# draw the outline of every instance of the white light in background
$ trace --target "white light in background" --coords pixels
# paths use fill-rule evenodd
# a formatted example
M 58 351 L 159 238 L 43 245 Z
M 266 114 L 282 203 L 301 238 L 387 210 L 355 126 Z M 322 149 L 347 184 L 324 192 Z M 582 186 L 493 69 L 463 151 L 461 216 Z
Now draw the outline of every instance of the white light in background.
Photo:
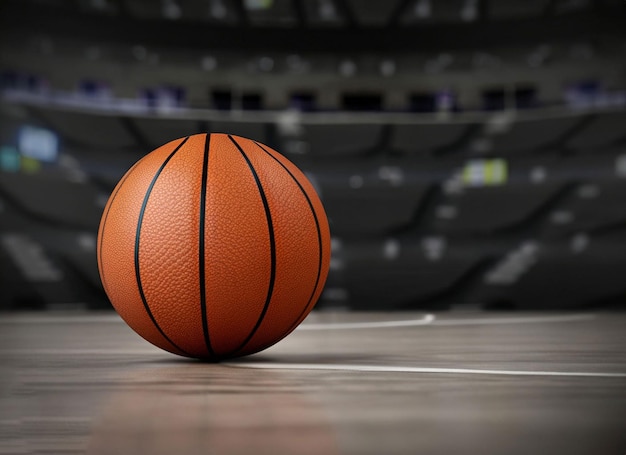
M 296 73 L 302 73 L 310 71 L 310 63 L 297 54 L 292 54 L 286 57 L 286 64 L 289 71 Z
M 618 156 L 617 156 L 615 160 L 615 170 L 616 176 L 622 178 L 626 178 L 626 154 L 622 154 Z
M 216 19 L 221 20 L 226 18 L 227 14 L 227 9 L 222 0 L 211 0 L 209 7 L 209 12 L 210 16 Z
M 588 235 L 584 233 L 579 233 L 572 237 L 570 243 L 570 249 L 575 253 L 581 253 L 586 250 L 590 243 L 590 239 Z
M 461 9 L 460 14 L 461 19 L 466 22 L 472 22 L 476 20 L 478 16 L 478 0 L 465 0 Z
M 258 67 L 261 71 L 265 72 L 269 72 L 273 70 L 274 66 L 274 59 L 268 56 L 264 56 L 258 59 Z
M 387 60 L 383 60 L 380 64 L 380 71 L 383 76 L 388 77 L 389 77 L 395 74 L 396 70 L 396 65 L 394 61 L 390 59 L 385 59 Z
M 425 19 L 430 17 L 432 13 L 432 6 L 430 0 L 418 0 L 415 4 L 414 8 L 414 12 L 415 16 L 421 19 Z
M 82 233 L 77 236 L 76 240 L 80 248 L 85 251 L 96 251 L 96 237 L 92 234 Z
M 217 68 L 217 60 L 214 56 L 206 55 L 208 56 L 204 56 L 201 60 L 201 66 L 203 70 L 208 72 L 213 71 Z
M 341 61 L 339 67 L 339 72 L 342 76 L 346 77 L 350 77 L 355 75 L 357 71 L 357 66 L 355 62 L 349 59 L 348 59 Z
M 318 5 L 318 13 L 321 18 L 325 20 L 331 21 L 337 19 L 337 14 L 336 9 L 334 3 L 330 0 L 319 0 Z
M 109 197 L 109 195 L 103 194 L 98 194 L 94 203 L 97 207 L 104 208 L 106 205 L 108 201 Z
M 531 183 L 535 184 L 539 184 L 544 182 L 547 178 L 547 170 L 542 166 L 536 166 L 531 169 L 529 176 Z
M 401 247 L 399 242 L 395 239 L 387 239 L 384 244 L 383 249 L 383 256 L 388 260 L 393 260 L 397 259 L 400 254 Z
M 164 18 L 172 20 L 176 20 L 181 18 L 182 14 L 182 10 L 180 6 L 176 0 L 162 0 L 162 14 Z
M 447 240 L 443 237 L 434 236 L 430 237 L 424 237 L 421 241 L 421 246 L 423 250 L 424 254 L 429 260 L 434 261 L 440 260 L 443 256 L 445 252 L 447 245 Z
M 404 182 L 404 172 L 402 168 L 398 166 L 393 166 L 385 165 L 378 168 L 378 176 L 380 180 L 386 181 L 393 186 L 401 186 Z
M 571 211 L 563 210 L 558 210 L 551 213 L 550 218 L 551 223 L 558 225 L 565 225 L 570 223 L 574 220 L 574 216 Z
M 108 9 L 109 7 L 109 1 L 107 0 L 91 0 L 90 4 L 93 9 L 100 11 L 104 11 Z
M 527 56 L 527 63 L 529 67 L 535 68 L 540 67 L 546 64 L 548 60 L 552 53 L 552 48 L 548 45 L 541 45 Z
M 344 267 L 344 262 L 341 254 L 343 247 L 343 243 L 341 239 L 336 237 L 331 237 L 331 253 L 330 270 L 342 270 Z
M 594 184 L 586 184 L 579 186 L 577 193 L 579 198 L 584 199 L 593 199 L 599 196 L 601 192 L 600 188 Z
M 349 186 L 353 189 L 357 189 L 362 187 L 364 183 L 364 180 L 362 176 L 358 175 L 352 175 L 349 179 Z
M 456 218 L 458 214 L 458 210 L 456 206 L 448 205 L 441 205 L 435 208 L 435 217 L 439 219 L 447 220 L 451 220 Z
M 504 111 L 493 114 L 487 121 L 484 128 L 485 133 L 489 135 L 494 135 L 503 134 L 509 131 L 515 122 L 516 118 L 516 113 L 509 111 Z
M 301 122 L 301 116 L 298 110 L 291 109 L 280 112 L 276 120 L 276 128 L 281 136 L 294 137 L 301 136 L 303 129 Z M 287 141 L 291 144 L 289 152 L 296 154 L 303 154 L 307 152 L 306 147 L 307 143 L 303 141 Z M 294 143 L 299 145 L 293 145 Z
M 139 61 L 142 61 L 146 59 L 148 55 L 148 52 L 145 46 L 140 45 L 136 45 L 132 47 L 132 53 L 135 58 Z
M 447 68 L 452 64 L 454 60 L 454 56 L 449 53 L 440 53 L 433 59 L 429 59 L 426 63 L 424 68 L 426 72 L 431 74 L 443 72 Z

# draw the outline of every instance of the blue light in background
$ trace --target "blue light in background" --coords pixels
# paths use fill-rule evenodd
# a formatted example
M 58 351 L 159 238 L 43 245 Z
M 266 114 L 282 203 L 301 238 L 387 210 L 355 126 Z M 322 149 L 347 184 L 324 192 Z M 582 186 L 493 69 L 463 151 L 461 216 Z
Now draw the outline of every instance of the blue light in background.
M 53 132 L 49 130 L 37 127 L 29 126 L 24 126 L 20 128 L 18 135 L 18 149 L 22 156 L 35 159 L 43 162 L 47 162 L 51 163 L 57 160 L 59 149 L 59 140 L 57 135 Z

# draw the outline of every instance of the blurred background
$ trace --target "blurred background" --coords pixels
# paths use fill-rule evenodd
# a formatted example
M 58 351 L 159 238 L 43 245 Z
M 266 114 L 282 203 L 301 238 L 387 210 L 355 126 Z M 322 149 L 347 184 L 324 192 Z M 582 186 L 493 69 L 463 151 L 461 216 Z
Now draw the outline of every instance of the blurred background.
M 0 11 L 0 310 L 111 309 L 100 284 L 96 262 L 96 233 L 102 210 L 116 182 L 137 159 L 168 140 L 200 132 L 226 132 L 253 138 L 277 149 L 304 170 L 320 193 L 331 223 L 333 256 L 328 282 L 317 309 L 395 310 L 481 308 L 492 310 L 626 308 L 626 2 L 622 0 L 1 0 Z

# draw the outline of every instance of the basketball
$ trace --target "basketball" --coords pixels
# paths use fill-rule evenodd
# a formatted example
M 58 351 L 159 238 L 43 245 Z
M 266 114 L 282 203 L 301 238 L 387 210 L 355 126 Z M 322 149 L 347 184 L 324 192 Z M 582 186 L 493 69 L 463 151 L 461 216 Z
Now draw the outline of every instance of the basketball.
M 330 232 L 324 208 L 312 185 L 297 167 L 276 151 L 258 142 L 233 135 L 212 133 L 194 135 L 172 141 L 151 152 L 132 166 L 115 187 L 104 209 L 98 232 L 97 247 L 98 268 L 105 291 L 116 311 L 133 330 L 152 344 L 175 354 L 214 361 L 251 354 L 272 346 L 296 328 L 312 310 L 321 293 L 328 273 L 330 258 Z

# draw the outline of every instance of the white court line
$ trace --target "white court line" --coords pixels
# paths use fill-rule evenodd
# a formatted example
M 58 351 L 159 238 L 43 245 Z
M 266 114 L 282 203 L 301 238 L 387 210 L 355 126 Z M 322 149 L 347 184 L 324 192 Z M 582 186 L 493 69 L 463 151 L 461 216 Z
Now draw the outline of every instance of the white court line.
M 350 329 L 384 328 L 389 327 L 400 327 L 421 326 L 430 324 L 435 320 L 435 316 L 431 314 L 427 314 L 423 317 L 418 319 L 402 320 L 388 321 L 366 322 L 342 323 L 305 323 L 299 326 L 297 330 L 327 330 Z
M 566 371 L 546 371 L 479 369 L 458 368 L 370 365 L 295 363 L 261 362 L 224 362 L 217 365 L 246 369 L 319 371 L 327 371 L 380 373 L 436 374 L 481 375 L 547 377 L 586 377 L 609 378 L 626 378 L 626 372 L 588 372 Z M 49 356 L 94 355 L 111 356 L 128 355 L 139 356 L 152 355 L 163 357 L 178 358 L 155 347 L 146 346 L 145 349 L 66 349 L 14 349 L 6 350 L 0 349 L 0 355 L 44 355 Z
M 340 329 L 344 330 L 355 329 L 381 328 L 423 326 L 452 326 L 475 325 L 520 324 L 529 324 L 559 322 L 569 322 L 586 321 L 595 319 L 595 315 L 591 314 L 558 315 L 550 316 L 500 318 L 502 317 L 482 318 L 452 319 L 438 319 L 432 314 L 427 314 L 423 317 L 418 319 L 369 322 L 343 323 L 305 323 L 299 326 L 297 330 L 335 330 Z
M 513 370 L 473 369 L 457 368 L 440 368 L 397 366 L 354 365 L 344 364 L 310 364 L 288 363 L 255 363 L 257 362 L 245 363 L 224 363 L 224 365 L 240 368 L 265 369 L 278 370 L 311 370 L 357 372 L 368 372 L 387 373 L 458 374 L 493 375 L 522 376 L 584 377 L 626 378 L 626 373 L 588 372 L 541 371 Z
M 597 317 L 593 314 L 573 314 L 571 315 L 557 315 L 549 316 L 527 317 L 515 317 L 503 318 L 499 317 L 487 318 L 450 319 L 438 319 L 431 324 L 435 326 L 449 326 L 472 325 L 506 324 L 516 324 L 562 322 L 572 322 L 593 320 Z

